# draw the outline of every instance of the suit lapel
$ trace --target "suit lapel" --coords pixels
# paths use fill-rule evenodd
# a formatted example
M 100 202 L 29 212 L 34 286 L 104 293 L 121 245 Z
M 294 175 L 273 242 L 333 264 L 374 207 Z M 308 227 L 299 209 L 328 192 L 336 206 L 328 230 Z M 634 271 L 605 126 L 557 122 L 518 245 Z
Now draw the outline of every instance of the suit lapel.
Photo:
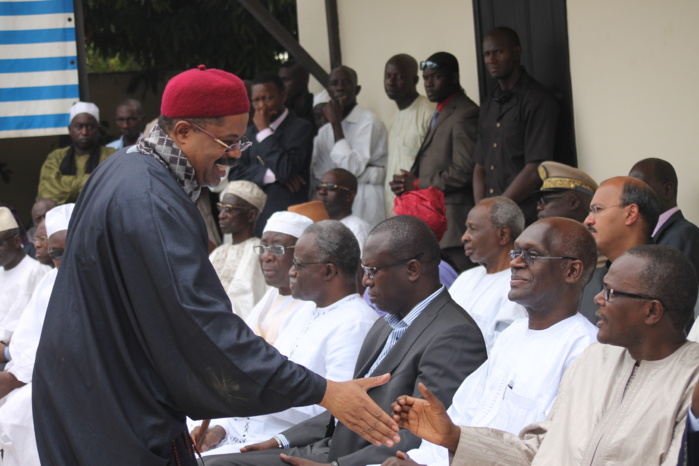
M 424 149 L 430 144 L 438 127 L 443 124 L 456 109 L 461 101 L 463 95 L 463 92 L 455 96 L 440 113 L 435 124 L 428 132 L 424 139 L 414 163 L 411 169 L 413 173 L 419 174 L 420 159 L 421 159 Z
M 665 223 L 661 227 L 658 231 L 653 237 L 653 240 L 656 244 L 662 236 L 665 231 L 670 228 L 672 224 L 684 218 L 680 209 L 678 211 L 671 215 Z
M 409 353 L 411 348 L 414 344 L 437 316 L 439 311 L 448 300 L 450 296 L 446 289 L 435 297 L 433 301 L 426 307 L 410 326 L 399 340 L 379 364 L 372 375 L 380 375 L 386 373 L 392 373 Z M 378 350 L 371 360 L 371 364 L 366 367 L 364 374 L 366 373 L 378 356 L 386 341 L 391 330 L 389 325 L 389 329 Z
M 372 349 L 368 350 L 368 354 L 361 365 L 358 366 L 355 372 L 354 378 L 359 378 L 364 377 L 378 357 L 385 344 L 392 329 L 382 318 L 384 324 L 375 336 L 367 335 L 367 338 L 371 337 L 371 341 L 375 342 L 375 343 Z M 358 361 L 365 356 L 361 352 Z

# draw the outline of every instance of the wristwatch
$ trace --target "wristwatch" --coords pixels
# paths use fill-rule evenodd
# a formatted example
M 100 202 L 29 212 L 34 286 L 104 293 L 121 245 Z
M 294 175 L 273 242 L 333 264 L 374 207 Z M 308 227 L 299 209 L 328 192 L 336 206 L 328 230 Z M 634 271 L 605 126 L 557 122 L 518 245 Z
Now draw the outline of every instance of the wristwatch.
M 330 464 L 330 466 L 339 466 L 339 463 L 336 461 L 332 461 Z

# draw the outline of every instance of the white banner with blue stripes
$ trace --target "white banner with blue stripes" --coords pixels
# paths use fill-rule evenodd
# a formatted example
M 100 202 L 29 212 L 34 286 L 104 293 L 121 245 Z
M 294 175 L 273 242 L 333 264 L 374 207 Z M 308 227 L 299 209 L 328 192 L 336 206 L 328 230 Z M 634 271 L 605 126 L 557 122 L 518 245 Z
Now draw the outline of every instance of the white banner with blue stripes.
M 75 21 L 73 9 L 73 0 L 13 0 L 0 2 L 0 138 L 36 136 L 67 134 L 70 106 L 79 99 L 78 66 L 75 37 Z

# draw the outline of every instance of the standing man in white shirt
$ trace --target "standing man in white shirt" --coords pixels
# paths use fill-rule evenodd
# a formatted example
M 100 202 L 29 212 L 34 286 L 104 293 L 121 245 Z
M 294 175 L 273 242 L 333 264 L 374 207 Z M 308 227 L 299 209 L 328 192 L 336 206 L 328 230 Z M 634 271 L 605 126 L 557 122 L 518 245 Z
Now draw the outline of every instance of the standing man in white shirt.
M 330 75 L 327 89 L 331 99 L 323 108 L 323 113 L 328 122 L 319 130 L 314 142 L 312 168 L 312 174 L 317 183 L 328 170 L 335 168 L 343 168 L 354 174 L 358 180 L 358 192 L 353 205 L 353 212 L 368 223 L 372 228 L 385 218 L 383 187 L 386 175 L 387 153 L 387 132 L 385 127 L 375 114 L 357 105 L 356 98 L 362 88 L 357 83 L 357 74 L 352 68 L 341 66 L 334 69 Z

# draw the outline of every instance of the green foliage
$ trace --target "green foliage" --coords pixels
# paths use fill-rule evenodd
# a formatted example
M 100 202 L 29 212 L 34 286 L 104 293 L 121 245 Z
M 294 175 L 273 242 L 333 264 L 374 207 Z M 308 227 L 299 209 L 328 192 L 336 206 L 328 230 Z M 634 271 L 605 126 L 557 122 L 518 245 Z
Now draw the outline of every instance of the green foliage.
M 203 64 L 210 68 L 218 68 L 233 72 L 241 77 L 250 78 L 262 71 L 276 70 L 279 64 L 275 57 L 286 52 L 236 0 L 83 0 L 84 19 L 90 71 L 105 70 L 142 70 L 141 79 L 150 84 L 163 72 L 169 70 L 184 70 Z M 295 36 L 297 36 L 296 0 L 262 0 L 262 4 Z

